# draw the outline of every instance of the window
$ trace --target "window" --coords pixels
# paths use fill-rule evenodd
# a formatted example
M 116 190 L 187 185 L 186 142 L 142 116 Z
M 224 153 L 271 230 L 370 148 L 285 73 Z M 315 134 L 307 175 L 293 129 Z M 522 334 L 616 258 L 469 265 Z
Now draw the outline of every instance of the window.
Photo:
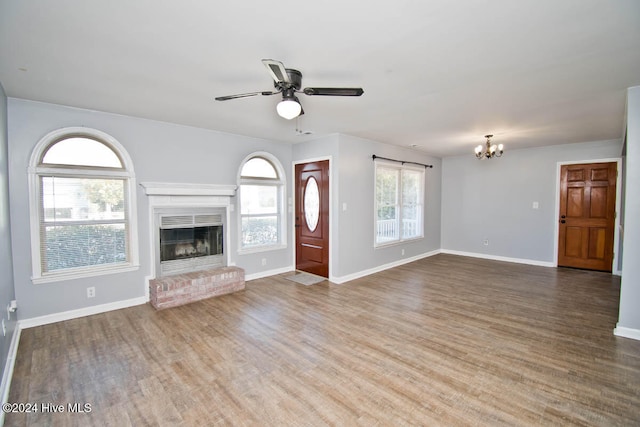
M 240 169 L 239 179 L 240 225 L 240 251 L 262 250 L 281 247 L 285 245 L 283 208 L 284 174 L 279 162 L 274 157 L 267 153 L 256 153 L 246 158 Z
M 137 267 L 137 254 L 136 239 L 132 237 L 135 227 L 135 212 L 131 195 L 135 187 L 130 159 L 122 147 L 110 136 L 98 131 L 84 128 L 66 128 L 51 133 L 41 140 L 32 153 L 30 173 L 33 282 L 38 283 L 130 270 Z
M 423 218 L 424 170 L 402 165 L 403 166 L 375 161 L 375 247 L 423 237 Z

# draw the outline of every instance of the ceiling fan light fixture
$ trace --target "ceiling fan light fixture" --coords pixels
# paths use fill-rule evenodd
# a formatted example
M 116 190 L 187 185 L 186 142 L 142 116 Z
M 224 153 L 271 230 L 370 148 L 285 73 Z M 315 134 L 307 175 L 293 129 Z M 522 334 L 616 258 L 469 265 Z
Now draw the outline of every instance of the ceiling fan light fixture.
M 292 99 L 284 99 L 277 104 L 277 113 L 282 117 L 288 120 L 292 119 L 299 116 L 302 110 L 301 106 L 296 100 Z

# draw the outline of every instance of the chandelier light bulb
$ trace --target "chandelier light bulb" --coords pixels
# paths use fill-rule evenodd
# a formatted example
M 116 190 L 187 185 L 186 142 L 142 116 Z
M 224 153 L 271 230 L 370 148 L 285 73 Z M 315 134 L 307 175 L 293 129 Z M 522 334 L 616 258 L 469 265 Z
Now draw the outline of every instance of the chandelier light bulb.
M 277 113 L 282 117 L 288 120 L 290 120 L 300 115 L 302 109 L 301 105 L 297 102 L 289 99 L 285 99 L 277 104 Z

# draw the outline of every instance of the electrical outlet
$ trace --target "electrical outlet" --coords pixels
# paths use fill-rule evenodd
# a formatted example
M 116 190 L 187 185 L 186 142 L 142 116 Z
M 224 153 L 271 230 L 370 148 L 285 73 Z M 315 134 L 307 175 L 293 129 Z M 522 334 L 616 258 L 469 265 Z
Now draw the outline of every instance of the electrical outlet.
M 87 290 L 87 298 L 94 298 L 95 296 L 95 287 L 88 287 Z
M 403 257 L 405 254 L 405 249 L 402 249 L 401 254 Z
M 490 245 L 489 244 L 489 239 L 485 238 L 483 241 L 483 244 L 486 246 Z
M 266 266 L 267 264 L 267 260 L 266 258 L 262 258 L 262 262 L 261 260 L 262 266 Z

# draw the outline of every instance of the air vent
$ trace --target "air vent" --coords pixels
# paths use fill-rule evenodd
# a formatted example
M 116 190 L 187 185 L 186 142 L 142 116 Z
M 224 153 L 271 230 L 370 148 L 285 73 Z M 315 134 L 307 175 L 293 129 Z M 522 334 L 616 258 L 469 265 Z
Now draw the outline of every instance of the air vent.
M 164 229 L 177 228 L 199 227 L 204 226 L 214 226 L 223 224 L 223 215 L 220 213 L 206 213 L 208 214 L 184 215 L 163 215 L 160 220 L 160 228 Z
M 162 216 L 161 221 L 161 228 L 171 228 L 189 226 L 193 226 L 194 222 L 194 218 L 193 215 L 178 215 L 174 216 Z
M 208 215 L 195 215 L 194 218 L 194 224 L 197 225 L 213 225 L 222 224 L 222 215 L 218 214 L 210 214 Z

